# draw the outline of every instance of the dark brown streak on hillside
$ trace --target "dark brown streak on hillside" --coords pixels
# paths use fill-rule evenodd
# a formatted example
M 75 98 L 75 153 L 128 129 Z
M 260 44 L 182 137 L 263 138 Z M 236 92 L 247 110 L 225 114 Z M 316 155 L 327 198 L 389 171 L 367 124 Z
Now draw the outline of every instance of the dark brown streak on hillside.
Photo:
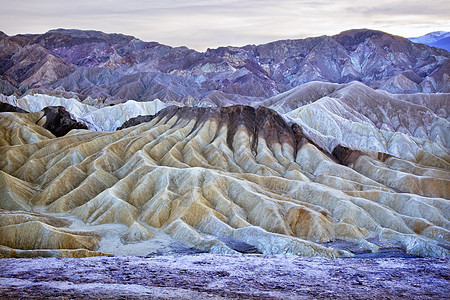
M 322 147 L 317 144 L 310 138 L 304 132 L 300 125 L 299 125 L 295 123 L 291 125 L 291 126 L 294 133 L 295 139 L 294 157 L 296 157 L 298 152 L 304 145 L 309 143 L 313 145 L 328 157 L 335 162 L 338 162 L 335 157 Z
M 305 144 L 309 143 L 313 145 L 334 161 L 339 160 L 315 143 L 306 135 L 298 124 L 289 124 L 275 111 L 265 107 L 260 107 L 256 108 L 243 105 L 236 105 L 231 106 L 218 108 L 212 107 L 185 107 L 171 106 L 164 109 L 152 116 L 138 116 L 127 121 L 116 130 L 124 129 L 145 122 L 149 122 L 155 119 L 159 122 L 164 119 L 167 121 L 176 116 L 178 120 L 170 127 L 173 128 L 185 120 L 195 120 L 195 123 L 188 135 L 192 134 L 209 120 L 213 120 L 217 122 L 217 129 L 214 137 L 211 142 L 217 138 L 222 126 L 227 126 L 227 134 L 226 141 L 229 148 L 234 151 L 233 143 L 235 135 L 240 128 L 244 127 L 249 136 L 251 150 L 255 156 L 257 155 L 258 143 L 258 137 L 264 138 L 268 147 L 274 152 L 273 144 L 287 144 L 291 146 L 294 152 L 292 157 L 296 157 L 297 153 Z
M 366 154 L 359 150 L 351 149 L 342 145 L 338 145 L 333 149 L 332 154 L 337 160 L 340 164 L 351 167 L 354 165 L 358 158 Z M 380 152 L 378 152 L 377 159 L 383 162 L 392 157 L 392 155 Z M 398 193 L 403 193 L 406 192 L 392 186 L 389 186 L 392 190 Z
M 234 151 L 233 143 L 234 137 L 238 130 L 240 126 L 244 126 L 246 129 L 250 138 L 251 148 L 254 153 L 256 153 L 257 144 L 256 129 L 256 116 L 254 107 L 237 105 L 235 106 L 225 107 L 221 109 L 221 119 L 227 119 L 227 124 L 228 128 L 227 133 L 227 144 L 230 149 Z
M 66 135 L 70 130 L 75 129 L 88 129 L 87 125 L 72 118 L 69 112 L 67 112 L 65 108 L 61 106 L 52 106 L 50 107 L 46 107 L 43 109 L 44 113 L 45 123 L 43 127 L 53 133 L 55 136 L 60 137 Z
M 217 113 L 217 109 L 202 107 L 197 108 L 198 111 L 195 113 L 197 114 L 196 121 L 193 128 L 192 129 L 189 133 L 188 136 L 192 134 L 202 125 L 209 119 L 214 118 Z M 214 137 L 212 141 L 218 136 L 221 126 L 222 119 L 220 119 L 220 123 Z
M 336 158 L 339 163 L 346 166 L 349 166 L 355 163 L 359 157 L 366 154 L 359 150 L 357 150 L 351 149 L 342 145 L 338 145 L 333 149 L 332 154 L 334 158 Z M 378 152 L 377 157 L 378 161 L 384 162 L 388 159 L 395 156 L 386 153 L 380 152 Z
M 338 145 L 332 150 L 332 155 L 337 159 L 340 164 L 347 166 L 354 164 L 358 158 L 362 155 L 366 155 L 364 153 L 358 150 L 354 150 L 349 148 L 342 145 Z
M 7 103 L 0 102 L 0 112 L 13 112 L 24 113 L 28 113 L 28 112 L 18 107 L 11 105 Z
M 388 159 L 392 157 L 393 157 L 395 156 L 386 153 L 380 152 L 378 152 L 378 154 L 377 159 L 383 162 L 384 162 Z
M 130 119 L 123 123 L 120 127 L 116 128 L 116 131 L 119 130 L 135 126 L 139 124 L 152 121 L 156 116 L 157 115 L 140 115 L 138 116 Z
M 294 150 L 294 158 L 297 151 L 296 145 L 296 141 L 295 132 L 291 126 L 275 111 L 264 107 L 259 107 L 256 112 L 256 117 L 257 123 L 256 127 L 258 132 L 258 136 L 260 133 L 266 141 L 269 149 L 273 143 L 277 143 L 281 144 L 285 143 L 291 146 Z

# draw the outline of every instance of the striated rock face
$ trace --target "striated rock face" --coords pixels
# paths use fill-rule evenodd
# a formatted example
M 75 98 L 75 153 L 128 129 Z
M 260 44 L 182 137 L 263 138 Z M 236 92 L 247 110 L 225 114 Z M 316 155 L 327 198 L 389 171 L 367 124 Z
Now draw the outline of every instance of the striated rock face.
M 293 89 L 287 92 L 265 100 L 260 104 L 274 109 L 290 118 L 326 144 L 325 148 L 331 152 L 338 142 L 343 142 L 354 147 L 381 152 L 408 159 L 412 159 L 418 155 L 422 149 L 441 155 L 447 155 L 450 144 L 448 109 L 450 102 L 450 94 L 435 94 L 397 95 L 389 94 L 383 91 L 376 91 L 358 82 L 342 85 L 327 83 L 312 82 Z
M 172 101 L 189 105 L 206 105 L 235 102 L 236 98 L 246 99 L 247 104 L 273 96 L 308 82 L 317 81 L 340 83 L 359 81 L 369 86 L 395 93 L 436 92 L 449 92 L 449 51 L 414 43 L 405 38 L 378 31 L 363 29 L 346 31 L 334 36 L 325 36 L 294 40 L 283 40 L 261 45 L 249 45 L 242 47 L 222 47 L 201 53 L 184 47 L 173 48 L 153 42 L 143 42 L 131 36 L 90 31 L 59 29 L 36 35 L 0 36 L 0 92 L 9 95 L 14 94 L 21 95 L 29 90 L 41 93 L 56 93 L 60 96 L 84 98 L 91 97 L 107 103 L 116 103 L 131 99 L 138 101 L 160 100 L 164 102 Z
M 130 127 L 143 123 L 152 121 L 154 119 L 160 120 L 164 118 L 176 116 L 182 120 L 188 121 L 197 120 L 192 131 L 196 130 L 198 126 L 203 126 L 205 122 L 209 122 L 214 121 L 219 125 L 216 130 L 219 130 L 222 125 L 227 125 L 227 129 L 226 140 L 228 148 L 234 151 L 234 138 L 238 131 L 244 129 L 249 137 L 250 143 L 250 150 L 257 155 L 258 149 L 258 144 L 261 137 L 267 145 L 272 145 L 273 143 L 289 145 L 294 151 L 293 155 L 296 156 L 298 149 L 308 142 L 314 144 L 304 134 L 301 128 L 296 124 L 289 125 L 281 115 L 274 111 L 263 106 L 255 108 L 250 106 L 236 105 L 227 107 L 215 108 L 181 107 L 172 106 L 162 110 L 158 114 L 150 116 L 140 116 L 129 120 L 116 130 L 124 129 Z M 215 132 L 214 136 L 219 136 L 219 131 Z
M 288 112 L 284 115 L 270 108 L 239 105 L 216 108 L 182 107 L 170 106 L 149 117 L 140 117 L 128 122 L 122 129 L 114 132 L 74 130 L 59 139 L 36 123 L 43 113 L 22 114 L 9 112 L 1 113 L 0 132 L 0 225 L 2 252 L 3 256 L 41 255 L 47 248 L 61 256 L 95 255 L 99 253 L 137 255 L 146 255 L 159 244 L 165 251 L 176 245 L 212 253 L 258 252 L 266 254 L 286 253 L 299 255 L 333 257 L 354 255 L 350 251 L 333 247 L 333 241 L 344 240 L 358 243 L 360 251 L 376 252 L 382 247 L 400 247 L 410 254 L 421 256 L 449 256 L 450 160 L 448 150 L 439 139 L 425 141 L 405 133 L 396 132 L 387 143 L 395 144 L 400 155 L 385 152 L 371 149 L 372 135 L 375 140 L 387 135 L 382 124 L 370 123 L 372 111 L 347 116 L 349 125 L 341 126 L 341 132 L 334 131 L 330 124 L 340 121 L 339 115 L 351 112 L 316 101 L 306 106 L 287 108 L 280 103 Z M 372 129 L 364 147 L 354 146 L 363 144 L 364 134 L 354 129 L 364 123 Z M 360 136 L 351 143 L 344 137 L 351 134 Z M 82 249 L 87 252 L 67 253 L 72 249 Z M 416 152 L 409 144 L 410 140 L 415 142 Z M 387 120 L 392 120 L 389 111 L 385 111 Z M 406 108 L 415 107 L 404 101 Z M 313 104 L 320 108 L 313 113 Z M 336 92 L 340 86 L 331 86 Z

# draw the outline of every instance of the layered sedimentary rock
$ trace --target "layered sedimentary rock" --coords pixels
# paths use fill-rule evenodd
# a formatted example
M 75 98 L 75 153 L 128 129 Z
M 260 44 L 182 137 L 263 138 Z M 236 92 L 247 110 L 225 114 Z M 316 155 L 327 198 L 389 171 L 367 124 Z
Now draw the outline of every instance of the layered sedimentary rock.
M 422 137 L 414 137 L 420 126 L 403 124 L 407 133 L 395 132 L 386 142 L 392 146 L 385 152 L 372 148 L 372 139 L 385 138 L 389 132 L 384 125 L 373 123 L 370 108 L 366 116 L 353 105 L 353 116 L 347 115 L 349 126 L 340 126 L 341 132 L 334 131 L 324 115 L 331 115 L 334 122 L 349 112 L 316 102 L 302 107 L 292 107 L 283 115 L 269 108 L 239 105 L 219 108 L 167 107 L 152 116 L 138 118 L 114 132 L 73 130 L 59 139 L 37 123 L 43 112 L 26 114 L 9 112 L 0 114 L 0 167 L 1 209 L 2 255 L 7 256 L 41 255 L 44 251 L 54 251 L 52 255 L 69 256 L 108 254 L 145 254 L 156 243 L 179 244 L 212 253 L 235 253 L 245 251 L 269 254 L 287 253 L 299 255 L 333 257 L 353 255 L 350 251 L 330 247 L 336 239 L 359 243 L 361 251 L 377 251 L 387 243 L 403 248 L 407 253 L 422 256 L 445 256 L 449 254 L 450 172 L 450 157 L 444 140 L 428 132 Z M 345 137 L 364 122 L 371 130 L 365 147 L 361 146 L 362 133 L 350 143 Z M 314 104 L 321 108 L 313 118 L 309 106 Z M 395 146 L 405 155 L 394 155 Z M 410 140 L 415 142 L 416 150 L 411 149 Z M 386 120 L 393 118 L 387 112 Z

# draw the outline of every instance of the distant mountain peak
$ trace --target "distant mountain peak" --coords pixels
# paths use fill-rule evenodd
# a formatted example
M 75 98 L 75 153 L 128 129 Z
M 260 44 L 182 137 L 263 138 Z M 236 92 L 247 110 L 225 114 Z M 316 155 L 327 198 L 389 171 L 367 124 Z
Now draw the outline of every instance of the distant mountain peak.
M 338 34 L 337 35 L 337 36 L 352 35 L 352 36 L 357 35 L 363 34 L 367 36 L 377 35 L 384 34 L 389 34 L 382 31 L 365 28 L 360 28 L 356 29 L 352 29 L 343 31 Z
M 450 51 L 450 32 L 444 31 L 435 31 L 422 36 L 413 38 L 409 38 L 412 42 L 417 43 L 425 44 L 429 46 L 441 48 Z
M 409 38 L 411 41 L 416 42 L 422 42 L 420 43 L 429 42 L 435 42 L 441 39 L 445 38 L 450 37 L 450 32 L 444 31 L 434 31 L 436 32 L 431 32 L 422 36 L 417 37 L 413 37 Z

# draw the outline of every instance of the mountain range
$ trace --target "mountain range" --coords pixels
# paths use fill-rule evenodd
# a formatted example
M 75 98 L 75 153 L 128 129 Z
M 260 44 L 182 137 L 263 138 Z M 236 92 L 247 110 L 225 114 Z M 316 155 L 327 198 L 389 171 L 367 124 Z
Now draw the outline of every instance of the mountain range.
M 43 34 L 9 36 L 0 33 L 0 92 L 7 95 L 22 95 L 26 93 L 44 93 L 69 97 L 76 97 L 81 100 L 93 98 L 102 103 L 113 104 L 125 100 L 148 101 L 156 99 L 167 102 L 207 106 L 217 102 L 233 103 L 238 97 L 240 102 L 252 103 L 273 96 L 310 81 L 323 81 L 337 83 L 359 81 L 373 88 L 385 90 L 392 93 L 439 92 L 449 92 L 450 53 L 444 50 L 414 43 L 405 38 L 378 31 L 364 29 L 346 31 L 334 36 L 324 36 L 294 40 L 283 40 L 261 45 L 250 45 L 242 47 L 222 47 L 201 53 L 185 47 L 172 47 L 153 42 L 144 42 L 131 36 L 90 31 L 56 29 Z
M 422 36 L 414 38 L 409 38 L 409 40 L 414 41 L 412 42 L 424 44 L 435 47 L 444 49 L 448 51 L 450 51 L 450 32 L 442 31 L 435 31 L 437 32 L 432 32 Z

